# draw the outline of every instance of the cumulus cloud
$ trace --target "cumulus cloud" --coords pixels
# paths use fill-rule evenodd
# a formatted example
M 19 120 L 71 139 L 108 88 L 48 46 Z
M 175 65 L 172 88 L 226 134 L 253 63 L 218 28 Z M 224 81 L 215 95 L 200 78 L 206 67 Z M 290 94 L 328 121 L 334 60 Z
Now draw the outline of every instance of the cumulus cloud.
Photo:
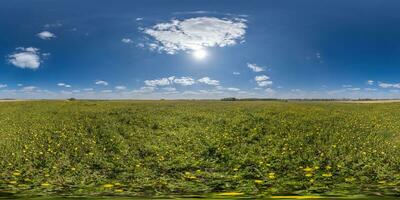
M 101 80 L 99 80 L 95 82 L 96 85 L 100 85 L 107 86 L 108 84 L 108 82 Z
M 210 85 L 214 85 L 215 86 L 219 85 L 219 81 L 217 80 L 213 80 L 208 77 L 204 77 L 200 79 L 199 78 L 198 82 Z
M 240 75 L 240 72 L 233 72 L 233 75 Z
M 39 49 L 32 47 L 25 48 L 23 47 L 18 47 L 16 52 L 8 56 L 8 61 L 15 66 L 23 69 L 27 68 L 32 69 L 38 69 L 41 63 L 41 60 L 39 52 Z
M 72 86 L 64 83 L 58 83 L 57 86 L 69 88 Z
M 255 80 L 258 85 L 258 86 L 263 87 L 268 86 L 273 84 L 273 82 L 268 79 L 270 79 L 269 77 L 265 75 L 260 75 L 262 76 L 255 76 L 254 80 Z
M 171 84 L 171 80 L 168 78 L 160 78 L 162 79 L 149 80 L 145 80 L 144 82 L 146 86 L 150 86 L 154 87 L 159 86 L 164 86 L 169 85 Z
M 255 64 L 247 63 L 247 67 L 251 69 L 252 71 L 257 72 L 261 72 L 266 70 L 262 67 Z
M 188 52 L 209 47 L 222 47 L 235 45 L 239 41 L 243 41 L 247 26 L 246 25 L 246 20 L 238 18 L 234 19 L 222 19 L 214 17 L 196 17 L 194 18 L 179 20 L 175 19 L 165 23 L 160 23 L 148 28 L 143 29 L 144 33 L 153 37 L 154 41 L 149 44 L 149 48 L 170 54 L 174 54 L 179 51 L 184 51 Z
M 120 41 L 127 44 L 129 44 L 134 43 L 132 42 L 134 41 L 129 38 L 124 38 Z
M 7 86 L 7 84 L 0 84 L 0 88 L 6 88 Z
M 45 31 L 38 33 L 37 36 L 42 39 L 45 40 L 49 40 L 56 37 L 55 34 L 52 33 L 48 31 Z
M 391 83 L 387 83 L 379 82 L 379 84 L 378 85 L 383 88 L 400 88 L 400 83 L 393 83 L 395 84 Z

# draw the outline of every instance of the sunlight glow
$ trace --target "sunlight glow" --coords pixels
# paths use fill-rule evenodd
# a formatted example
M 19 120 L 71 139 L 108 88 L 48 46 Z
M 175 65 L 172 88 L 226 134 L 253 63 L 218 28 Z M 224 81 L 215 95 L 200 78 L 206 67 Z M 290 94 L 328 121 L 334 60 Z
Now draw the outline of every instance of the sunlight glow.
M 192 54 L 194 58 L 198 60 L 202 60 L 207 57 L 207 51 L 206 51 L 203 49 L 199 49 L 194 51 L 193 52 Z

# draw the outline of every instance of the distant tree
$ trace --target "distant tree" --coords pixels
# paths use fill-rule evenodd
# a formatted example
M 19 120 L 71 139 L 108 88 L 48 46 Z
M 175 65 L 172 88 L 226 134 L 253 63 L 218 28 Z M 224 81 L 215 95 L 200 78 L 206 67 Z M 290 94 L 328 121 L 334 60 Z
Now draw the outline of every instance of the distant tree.
M 66 99 L 69 101 L 76 101 L 76 98 L 71 97 L 71 98 Z
M 234 101 L 238 100 L 234 97 L 229 97 L 225 98 L 222 98 L 221 101 Z

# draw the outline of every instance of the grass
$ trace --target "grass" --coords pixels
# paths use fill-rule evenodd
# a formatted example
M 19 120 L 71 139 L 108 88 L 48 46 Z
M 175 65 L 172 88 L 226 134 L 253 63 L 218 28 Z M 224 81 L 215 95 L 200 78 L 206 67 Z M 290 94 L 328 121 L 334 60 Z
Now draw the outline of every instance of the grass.
M 165 195 L 195 195 L 212 194 L 216 196 L 240 196 L 244 195 L 259 196 L 284 195 L 344 195 L 353 194 L 400 196 L 400 103 L 376 104 L 317 103 L 275 102 L 166 101 L 28 101 L 24 102 L 0 102 L 0 193 L 34 194 L 93 195 L 150 196 Z

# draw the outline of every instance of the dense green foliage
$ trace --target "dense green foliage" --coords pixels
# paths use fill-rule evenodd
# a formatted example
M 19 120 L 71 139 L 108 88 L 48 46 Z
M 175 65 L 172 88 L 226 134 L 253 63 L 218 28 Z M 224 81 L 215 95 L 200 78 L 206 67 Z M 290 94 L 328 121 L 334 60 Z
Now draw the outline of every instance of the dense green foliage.
M 323 102 L 228 102 L 206 101 L 28 101 L 24 102 L 0 102 L 0 191 L 23 193 L 38 192 L 73 194 L 105 194 L 109 193 L 127 195 L 192 194 L 214 193 L 230 195 L 315 194 L 375 194 L 400 195 L 400 103 L 376 104 L 354 104 Z

